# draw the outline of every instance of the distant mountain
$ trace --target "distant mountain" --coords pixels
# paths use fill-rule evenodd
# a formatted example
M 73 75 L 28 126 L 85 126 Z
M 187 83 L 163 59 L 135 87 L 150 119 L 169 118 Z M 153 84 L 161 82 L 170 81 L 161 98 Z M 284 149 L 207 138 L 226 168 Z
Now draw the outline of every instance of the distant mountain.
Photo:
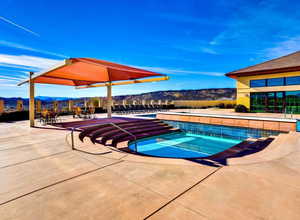
M 72 99 L 77 99 L 77 98 L 61 97 L 57 97 L 41 96 L 36 96 L 35 99 L 36 99 L 47 102 L 58 101 L 64 101 Z
M 213 89 L 208 89 L 186 90 L 179 90 L 159 91 L 133 95 L 115 96 L 114 99 L 116 100 L 120 100 L 124 99 L 128 100 L 130 99 L 161 100 L 210 100 L 235 99 L 236 95 L 236 89 L 234 88 L 217 88 Z
M 122 100 L 124 99 L 129 100 L 133 99 L 140 100 L 138 99 L 151 100 L 214 100 L 231 99 L 235 99 L 236 95 L 236 89 L 232 88 L 215 88 L 213 89 L 209 89 L 187 90 L 180 90 L 158 91 L 145 93 L 134 95 L 114 96 L 113 98 L 116 100 Z M 35 98 L 40 100 L 44 102 L 63 101 L 72 99 L 73 100 L 83 99 L 85 98 L 80 98 L 58 97 L 39 96 L 35 97 Z M 22 99 L 24 102 L 24 106 L 28 105 L 28 99 L 13 97 L 15 98 L 5 98 L 0 97 L 0 99 L 3 99 L 6 105 L 15 106 L 18 99 Z

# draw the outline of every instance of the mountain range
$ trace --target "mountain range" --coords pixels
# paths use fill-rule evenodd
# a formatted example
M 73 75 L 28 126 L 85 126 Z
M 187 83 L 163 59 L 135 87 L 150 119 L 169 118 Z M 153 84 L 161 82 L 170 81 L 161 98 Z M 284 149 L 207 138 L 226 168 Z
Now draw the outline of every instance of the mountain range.
M 128 100 L 133 99 L 156 100 L 214 100 L 231 99 L 235 99 L 236 95 L 236 88 L 215 88 L 213 89 L 208 89 L 186 90 L 177 90 L 161 91 L 149 92 L 140 94 L 132 95 L 114 96 L 113 98 L 116 100 L 121 100 L 125 99 Z M 88 98 L 90 97 L 86 97 L 78 98 L 62 97 L 37 96 L 34 98 L 44 102 L 63 101 L 72 99 L 73 100 Z M 23 99 L 24 105 L 28 105 L 28 98 L 21 98 L 16 97 L 10 98 L 0 97 L 7 105 L 15 105 L 18 99 Z

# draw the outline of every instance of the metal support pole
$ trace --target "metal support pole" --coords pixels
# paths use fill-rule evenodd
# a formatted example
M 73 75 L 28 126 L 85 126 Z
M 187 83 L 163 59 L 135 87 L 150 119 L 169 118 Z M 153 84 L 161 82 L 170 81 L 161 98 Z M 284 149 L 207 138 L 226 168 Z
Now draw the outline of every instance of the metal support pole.
M 111 83 L 112 82 L 108 83 L 107 88 L 107 117 L 110 118 L 112 117 L 112 111 L 111 107 L 112 103 L 112 88 Z
M 34 95 L 35 97 L 34 92 L 34 83 L 32 79 L 33 72 L 30 72 L 29 75 L 29 113 L 30 127 L 34 127 L 35 123 L 35 110 Z
M 74 127 L 71 132 L 71 142 L 72 150 L 76 149 L 75 148 L 74 143 L 74 133 L 73 135 L 74 131 Z

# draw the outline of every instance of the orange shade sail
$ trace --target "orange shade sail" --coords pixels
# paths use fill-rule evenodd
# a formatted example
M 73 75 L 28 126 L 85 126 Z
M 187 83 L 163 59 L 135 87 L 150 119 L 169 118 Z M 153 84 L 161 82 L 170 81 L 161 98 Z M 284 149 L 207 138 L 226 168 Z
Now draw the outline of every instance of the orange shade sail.
M 69 58 L 59 65 L 53 68 L 42 73 L 38 74 L 32 78 L 34 83 L 57 84 L 62 85 L 75 86 L 90 85 L 98 83 L 103 83 L 117 81 L 129 80 L 133 80 L 147 77 L 164 76 L 163 74 L 157 73 L 128 66 L 110 62 L 91 58 Z

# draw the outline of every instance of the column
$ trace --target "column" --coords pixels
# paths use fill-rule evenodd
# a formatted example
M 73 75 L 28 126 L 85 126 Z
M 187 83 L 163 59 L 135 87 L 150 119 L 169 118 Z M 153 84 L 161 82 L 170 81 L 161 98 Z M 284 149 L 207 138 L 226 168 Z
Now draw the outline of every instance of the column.
M 16 107 L 17 111 L 23 111 L 23 100 L 19 99 L 18 101 L 17 99 L 17 106 Z
M 4 111 L 4 100 L 0 100 L 0 113 L 1 115 Z
M 70 112 L 74 111 L 73 110 L 74 103 L 73 100 L 68 100 L 68 111 Z
M 107 88 L 107 117 L 109 118 L 113 117 L 111 116 L 112 112 L 111 106 L 112 104 L 112 88 L 111 83 L 108 83 Z
M 34 89 L 34 83 L 32 79 L 33 72 L 30 72 L 29 77 L 29 113 L 30 127 L 34 127 L 35 111 L 35 106 L 34 95 L 35 97 L 34 92 L 35 92 Z

